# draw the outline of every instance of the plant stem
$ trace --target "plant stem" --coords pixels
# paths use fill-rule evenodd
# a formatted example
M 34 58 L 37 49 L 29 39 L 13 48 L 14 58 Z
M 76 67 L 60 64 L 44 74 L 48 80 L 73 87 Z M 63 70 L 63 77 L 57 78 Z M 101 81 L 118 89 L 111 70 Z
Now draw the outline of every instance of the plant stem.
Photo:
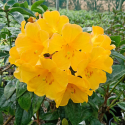
M 3 72 L 7 70 L 13 66 L 13 64 L 10 64 L 10 65 L 5 68 L 6 69 L 0 70 L 0 74 L 1 76 Z
M 105 97 L 104 103 L 102 105 L 99 109 L 99 121 L 102 122 L 104 114 L 105 114 L 107 106 L 107 101 L 109 97 L 109 92 L 108 94 L 109 88 L 109 84 L 108 84 L 106 92 Z
M 36 114 L 37 116 L 37 121 L 38 125 L 40 125 L 39 114 L 39 108 Z
M 121 95 L 123 92 L 123 90 L 118 96 L 117 98 L 113 100 L 111 104 L 108 106 L 106 110 L 111 109 L 109 108 L 113 107 L 114 104 Z
M 109 93 L 109 97 L 113 91 L 116 87 L 125 77 L 125 74 L 115 85 L 111 90 Z
M 6 14 L 7 22 L 7 26 L 10 27 L 10 23 L 8 11 L 4 11 Z M 9 30 L 8 31 L 10 44 L 10 49 L 12 46 L 12 42 L 10 36 L 11 38 L 11 34 Z
M 15 116 L 10 116 L 8 119 L 3 125 L 8 125 L 8 124 L 14 117 Z

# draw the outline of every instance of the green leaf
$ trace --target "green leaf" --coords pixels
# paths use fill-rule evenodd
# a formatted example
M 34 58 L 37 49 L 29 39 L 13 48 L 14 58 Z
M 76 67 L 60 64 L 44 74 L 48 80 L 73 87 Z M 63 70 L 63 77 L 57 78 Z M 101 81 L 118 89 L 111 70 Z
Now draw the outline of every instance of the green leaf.
M 4 29 L 2 28 L 7 24 L 3 23 L 0 23 L 0 30 Z
M 41 10 L 42 9 L 36 8 L 32 11 L 37 12 L 41 14 L 44 12 Z
M 26 1 L 22 3 L 21 2 L 20 7 L 27 8 L 28 8 L 28 2 Z
M 125 66 L 119 65 L 114 65 L 112 66 L 113 70 L 112 74 L 108 74 L 107 72 L 107 80 L 105 84 L 101 84 L 100 86 L 105 85 L 109 83 L 117 82 L 115 81 L 122 77 L 125 73 Z
M 7 3 L 8 6 L 12 6 L 18 1 L 16 0 L 9 0 Z
M 24 18 L 22 14 L 18 12 L 14 12 L 10 13 L 11 15 L 15 20 L 16 21 L 17 21 L 20 25 L 23 20 L 24 22 Z
M 120 47 L 120 52 L 122 55 L 125 51 L 125 45 L 124 45 Z
M 21 82 L 18 81 L 17 83 L 16 90 L 16 94 L 17 98 L 18 98 L 27 91 L 27 85 L 25 83 Z
M 37 112 L 45 98 L 45 96 L 40 97 L 35 94 L 34 93 L 32 104 L 33 110 L 33 114 Z
M 31 120 L 31 118 L 33 114 L 32 108 L 31 106 L 29 110 L 28 111 L 28 112 L 22 109 L 18 103 L 17 102 L 16 107 L 15 120 L 17 125 L 27 125 Z
M 80 123 L 82 119 L 81 118 L 82 114 L 81 116 L 81 107 L 79 103 L 73 103 L 70 99 L 68 103 L 64 108 L 66 113 L 66 114 L 68 118 L 72 124 L 73 125 L 78 125 L 78 123 Z
M 43 9 L 44 11 L 48 10 L 48 7 L 45 5 L 40 5 Z
M 21 13 L 22 14 L 23 14 L 35 17 L 34 13 L 28 9 L 27 8 L 19 7 L 14 7 L 8 12 L 11 13 L 17 11 Z
M 36 1 L 31 7 L 31 10 L 34 11 L 34 9 L 35 9 L 45 1 L 46 0 L 38 0 L 40 1 Z
M 2 96 L 4 92 L 4 88 L 0 88 L 0 99 L 1 97 Z
M 112 56 L 117 57 L 125 61 L 125 56 L 124 56 L 121 54 L 113 50 L 112 49 L 111 54 Z
M 67 119 L 65 117 L 62 121 L 62 125 L 69 125 Z
M 15 5 L 14 3 L 12 7 L 20 7 L 20 4 L 19 3 L 15 3 Z
M 92 116 L 90 123 L 90 125 L 101 125 L 100 121 L 97 119 L 93 117 Z
M 58 111 L 53 111 L 55 112 L 48 112 L 42 116 L 42 120 L 50 121 L 55 120 L 57 120 L 59 116 L 58 113 Z
M 124 45 L 125 45 L 125 40 L 124 40 L 120 42 L 119 46 Z
M 30 92 L 25 92 L 27 93 L 23 93 L 25 94 L 21 96 L 18 100 L 18 102 L 21 107 L 22 108 L 27 111 L 28 111 L 31 106 L 31 101 L 32 93 Z
M 9 53 L 9 52 L 6 51 L 2 52 L 4 51 L 0 51 L 0 58 L 2 58 L 10 54 Z
M 121 109 L 125 110 L 125 102 L 121 102 L 117 104 Z
M 3 94 L 0 99 L 0 111 L 2 109 L 3 110 L 9 106 L 10 100 L 10 99 L 7 100 L 5 96 L 3 95 L 5 94 Z
M 3 125 L 3 116 L 1 110 L 0 113 L 0 125 Z
M 110 37 L 113 42 L 114 45 L 115 43 L 116 47 L 119 47 L 119 45 L 121 41 L 121 40 L 120 36 L 110 36 Z
M 9 106 L 8 110 L 11 115 L 15 115 L 15 108 L 16 108 L 14 103 L 10 102 L 9 105 Z
M 14 83 L 10 81 L 11 82 L 7 82 L 9 83 L 5 86 L 4 90 L 4 94 L 7 99 L 10 98 L 10 97 L 14 92 L 16 88 L 15 89 L 15 84 Z

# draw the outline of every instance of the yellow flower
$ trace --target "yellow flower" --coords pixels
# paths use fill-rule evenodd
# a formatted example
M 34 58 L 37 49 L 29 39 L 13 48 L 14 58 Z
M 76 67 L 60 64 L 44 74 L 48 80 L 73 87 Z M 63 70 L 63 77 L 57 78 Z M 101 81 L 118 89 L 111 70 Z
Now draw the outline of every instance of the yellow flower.
M 77 75 L 79 75 L 83 77 L 87 77 L 86 78 L 90 83 L 91 88 L 90 86 L 90 88 L 94 90 L 98 88 L 100 83 L 105 83 L 106 81 L 106 73 L 103 71 L 109 72 L 107 73 L 112 73 L 112 68 L 111 66 L 113 65 L 113 61 L 111 57 L 110 58 L 106 51 L 106 50 L 101 47 L 97 47 L 93 48 L 92 52 L 88 54 L 83 53 L 83 60 L 79 63 L 77 71 Z
M 36 11 L 35 16 L 38 17 L 39 15 L 38 11 L 37 13 Z
M 23 30 L 24 32 L 20 35 L 18 36 L 15 42 L 15 47 L 14 47 L 15 49 L 10 50 L 10 55 L 11 58 L 13 58 L 13 54 L 11 54 L 12 53 L 13 53 L 17 51 L 19 55 L 21 61 L 22 59 L 22 62 L 29 63 L 32 65 L 35 65 L 37 62 L 40 54 L 44 53 L 45 49 L 43 45 L 45 41 L 49 40 L 49 34 L 45 31 L 41 30 L 40 26 L 36 23 L 27 23 L 25 29 Z M 11 63 L 13 63 L 12 60 Z
M 27 83 L 28 81 L 34 77 L 35 77 L 36 73 L 35 75 L 36 71 L 35 67 L 29 64 L 24 62 L 25 63 L 23 63 L 15 70 L 14 75 L 16 78 L 20 80 L 20 82 L 22 82 Z
M 36 19 L 35 17 L 31 17 L 26 21 L 33 23 L 37 20 Z
M 14 76 L 17 78 L 21 81 L 27 83 L 33 76 L 34 78 L 34 73 L 32 76 L 29 69 L 34 69 L 35 66 L 39 59 L 39 56 L 45 52 L 43 51 L 46 51 L 43 45 L 43 43 L 49 39 L 49 34 L 45 31 L 41 30 L 40 26 L 36 23 L 27 23 L 24 30 L 25 21 L 23 21 L 22 24 L 22 30 L 21 28 L 22 33 L 18 35 L 18 36 L 15 42 L 15 47 L 13 47 L 10 49 L 10 53 L 9 62 L 12 64 L 14 64 L 19 67 L 15 70 Z M 34 71 L 35 70 L 31 71 L 34 72 Z M 29 76 L 31 77 L 28 77 Z
M 115 48 L 115 45 L 111 45 L 110 46 L 111 42 L 110 36 L 109 38 L 107 35 L 104 35 L 104 31 L 103 28 L 102 28 L 98 26 L 93 26 L 92 29 L 91 37 L 92 39 L 91 40 L 93 44 L 94 48 L 95 47 L 99 46 L 102 47 L 107 50 L 111 50 Z
M 57 34 L 54 34 L 50 40 L 49 43 L 49 47 L 48 49 L 49 53 L 53 53 L 56 52 L 55 54 L 54 54 L 52 58 L 56 63 L 61 69 L 65 69 L 66 71 L 71 65 L 72 67 L 74 62 L 75 64 L 77 60 L 72 61 L 74 57 L 76 57 L 80 51 L 81 50 L 83 52 L 90 52 L 92 48 L 92 45 L 90 39 L 91 41 L 90 36 L 91 35 L 85 32 L 82 32 L 82 28 L 79 26 L 75 24 L 65 24 L 62 30 L 62 31 L 61 35 Z M 59 51 L 57 52 L 55 51 Z
M 59 106 L 64 106 L 68 104 L 69 99 L 70 99 L 75 103 L 79 103 L 88 102 L 88 95 L 90 96 L 92 95 L 92 91 L 88 89 L 90 89 L 89 82 L 88 84 L 87 80 L 71 75 L 69 75 L 68 78 L 68 84 L 66 88 L 62 91 L 60 91 L 57 95 L 55 100 L 57 109 Z
M 52 33 L 57 33 L 61 34 L 62 26 L 63 28 L 64 24 L 69 23 L 69 21 L 68 17 L 63 15 L 61 17 L 58 11 L 47 11 L 43 14 L 43 18 L 42 18 L 38 20 L 37 21 L 37 22 L 40 26 L 42 30 L 44 30 L 48 32 L 50 37 L 54 34 Z
M 39 96 L 41 96 L 45 95 L 49 98 L 51 99 L 55 99 L 58 92 L 59 92 L 65 89 L 68 83 L 68 80 L 67 73 L 57 68 L 56 64 L 50 59 L 45 59 L 43 56 L 37 64 L 36 67 L 36 73 L 32 73 L 37 75 L 31 79 L 27 82 L 27 87 L 28 91 L 32 91 Z

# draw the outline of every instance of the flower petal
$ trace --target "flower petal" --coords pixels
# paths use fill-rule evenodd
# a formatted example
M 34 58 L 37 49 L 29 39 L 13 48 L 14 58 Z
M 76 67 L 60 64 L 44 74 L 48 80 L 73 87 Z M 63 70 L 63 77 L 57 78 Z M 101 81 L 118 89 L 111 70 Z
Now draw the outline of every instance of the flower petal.
M 83 51 L 81 52 L 90 52 L 92 50 L 92 46 L 91 39 L 89 38 L 91 38 L 89 33 L 83 32 L 79 34 L 74 40 L 71 44 L 71 45 L 74 49 L 81 50 Z
M 68 70 L 70 66 L 71 62 L 71 57 L 67 57 L 66 55 L 66 51 L 64 49 L 58 52 L 53 55 L 52 60 L 58 65 L 56 66 L 64 70 Z
M 64 25 L 62 30 L 62 34 L 63 38 L 67 44 L 73 42 L 76 37 L 82 32 L 82 28 L 78 25 L 74 24 L 70 24 L 68 23 Z
M 54 34 L 50 40 L 49 43 L 49 49 L 48 50 L 50 54 L 51 52 L 51 54 L 57 51 L 60 51 L 62 49 L 62 45 L 64 45 L 64 42 L 61 36 L 62 35 L 56 34 Z
M 10 56 L 9 57 L 9 62 L 12 64 L 16 64 L 16 61 L 21 57 L 19 55 L 16 47 L 12 47 L 9 52 Z

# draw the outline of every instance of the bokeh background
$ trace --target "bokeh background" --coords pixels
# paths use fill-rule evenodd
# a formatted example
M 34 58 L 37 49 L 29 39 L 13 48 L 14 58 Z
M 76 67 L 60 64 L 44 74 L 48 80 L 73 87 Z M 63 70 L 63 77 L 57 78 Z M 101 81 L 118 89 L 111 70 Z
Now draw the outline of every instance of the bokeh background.
M 87 11 L 91 10 L 95 10 L 99 12 L 107 11 L 111 11 L 114 9 L 112 8 L 117 9 L 118 9 L 120 1 L 121 0 L 68 0 L 68 8 L 71 10 L 87 10 Z M 56 7 L 56 0 L 45 0 L 44 4 L 48 6 L 49 7 Z M 62 9 L 66 8 L 67 2 L 67 0 L 59 0 L 59 7 Z M 27 1 L 29 4 L 29 5 L 34 3 L 34 2 L 38 0 L 27 0 Z M 125 0 L 122 0 L 122 7 L 124 11 L 125 9 Z M 20 1 L 20 3 L 25 1 L 26 0 L 18 0 L 19 3 Z M 5 3 L 6 3 L 7 0 L 0 0 Z

